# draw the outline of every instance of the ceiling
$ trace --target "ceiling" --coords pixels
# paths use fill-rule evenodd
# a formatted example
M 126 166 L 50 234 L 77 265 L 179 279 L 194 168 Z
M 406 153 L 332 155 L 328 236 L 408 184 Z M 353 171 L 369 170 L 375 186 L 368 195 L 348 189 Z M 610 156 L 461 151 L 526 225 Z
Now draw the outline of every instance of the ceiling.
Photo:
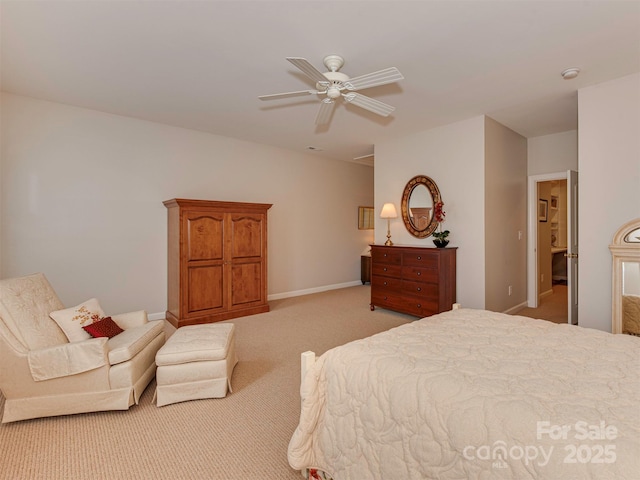
M 6 92 L 302 151 L 315 146 L 316 154 L 345 161 L 373 153 L 375 143 L 484 114 L 529 138 L 577 128 L 577 91 L 581 88 L 640 71 L 640 1 L 321 1 L 176 1 L 98 0 L 68 1 L 2 1 L 0 5 L 1 37 L 1 87 Z M 406 77 L 401 82 L 360 91 L 397 109 L 385 119 L 352 105 L 339 104 L 328 127 L 315 127 L 315 118 L 320 104 L 316 96 L 260 101 L 258 95 L 313 89 L 315 84 L 284 58 L 304 57 L 323 72 L 322 58 L 331 53 L 346 58 L 342 72 L 352 77 L 394 66 Z M 569 67 L 580 67 L 581 73 L 575 80 L 564 80 L 559 73 Z

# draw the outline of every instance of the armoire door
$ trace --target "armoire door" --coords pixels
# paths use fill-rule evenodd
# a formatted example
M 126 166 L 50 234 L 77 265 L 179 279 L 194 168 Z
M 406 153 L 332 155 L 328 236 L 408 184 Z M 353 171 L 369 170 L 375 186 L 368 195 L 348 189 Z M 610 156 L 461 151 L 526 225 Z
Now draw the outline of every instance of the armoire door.
M 182 283 L 184 296 L 187 308 L 186 316 L 200 315 L 208 311 L 213 311 L 226 308 L 226 297 L 224 293 L 227 289 L 224 280 L 224 214 L 200 211 L 186 211 L 183 220 L 184 230 L 183 234 L 185 262 L 186 266 L 185 273 L 187 277 Z
M 249 213 L 241 213 L 237 214 L 229 214 L 229 229 L 227 237 L 229 276 L 229 305 L 231 309 L 247 307 L 255 303 L 264 303 L 266 275 L 265 249 L 266 241 L 266 218 L 265 214 Z

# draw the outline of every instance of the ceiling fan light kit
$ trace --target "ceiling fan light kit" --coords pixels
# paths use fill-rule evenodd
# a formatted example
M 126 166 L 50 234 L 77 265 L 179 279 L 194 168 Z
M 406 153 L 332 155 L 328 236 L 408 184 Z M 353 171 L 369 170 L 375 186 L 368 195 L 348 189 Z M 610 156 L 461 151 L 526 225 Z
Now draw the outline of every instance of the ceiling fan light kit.
M 314 94 L 326 97 L 321 99 L 320 109 L 316 118 L 316 125 L 323 125 L 329 123 L 336 99 L 343 97 L 345 101 L 376 114 L 385 117 L 395 110 L 395 107 L 358 93 L 353 92 L 363 89 L 398 82 L 404 78 L 397 68 L 392 67 L 379 71 L 352 78 L 338 70 L 344 65 L 344 59 L 338 55 L 328 55 L 324 57 L 323 62 L 328 71 L 323 73 L 318 70 L 304 58 L 294 57 L 287 57 L 287 60 L 295 66 L 316 83 L 316 90 L 306 90 L 258 96 L 262 100 L 269 100 Z

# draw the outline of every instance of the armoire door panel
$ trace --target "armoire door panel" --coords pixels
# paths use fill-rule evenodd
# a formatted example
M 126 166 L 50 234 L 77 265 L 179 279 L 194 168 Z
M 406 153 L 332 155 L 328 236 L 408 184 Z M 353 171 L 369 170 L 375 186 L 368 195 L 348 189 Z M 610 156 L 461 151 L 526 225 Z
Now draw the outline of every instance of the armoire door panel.
M 212 260 L 219 260 L 223 258 L 224 248 L 223 238 L 224 228 L 224 219 L 222 215 L 218 217 L 193 212 L 187 219 L 187 261 Z
M 204 310 L 224 308 L 223 269 L 223 265 L 192 267 L 188 269 L 188 313 L 200 312 Z
M 254 257 L 261 257 L 263 254 L 263 225 L 264 217 L 260 215 L 251 216 L 247 215 L 231 215 L 231 254 L 232 258 Z
M 258 302 L 263 301 L 262 292 L 264 291 L 262 279 L 262 264 L 259 262 L 255 263 L 246 263 L 233 265 L 231 271 L 231 307 L 246 304 L 252 302 Z

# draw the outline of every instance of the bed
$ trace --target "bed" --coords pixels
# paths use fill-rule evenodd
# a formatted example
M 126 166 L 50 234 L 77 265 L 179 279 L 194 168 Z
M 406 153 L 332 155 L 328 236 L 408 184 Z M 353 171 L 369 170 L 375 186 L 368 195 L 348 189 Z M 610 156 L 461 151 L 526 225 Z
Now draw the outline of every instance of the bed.
M 312 352 L 303 353 L 303 360 L 309 363 L 301 384 L 301 417 L 288 448 L 289 465 L 304 472 L 320 470 L 324 476 L 335 480 L 396 479 L 604 479 L 637 479 L 640 471 L 640 338 L 628 335 L 615 335 L 586 328 L 473 309 L 458 309 L 425 318 L 330 350 L 311 362 Z

